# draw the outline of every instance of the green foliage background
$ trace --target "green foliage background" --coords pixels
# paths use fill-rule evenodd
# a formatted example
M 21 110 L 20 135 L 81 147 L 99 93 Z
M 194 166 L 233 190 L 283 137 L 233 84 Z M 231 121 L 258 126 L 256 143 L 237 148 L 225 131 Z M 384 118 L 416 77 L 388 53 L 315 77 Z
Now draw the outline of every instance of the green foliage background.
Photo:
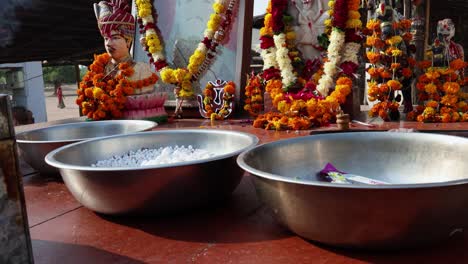
M 75 83 L 77 82 L 75 72 L 75 67 L 72 65 L 67 65 L 63 66 L 44 66 L 43 69 L 43 74 L 44 82 L 47 84 L 53 84 L 55 80 L 58 80 L 62 82 L 60 83 Z M 80 71 L 80 81 L 84 75 L 87 71 L 87 67 L 85 66 L 80 65 L 79 67 Z

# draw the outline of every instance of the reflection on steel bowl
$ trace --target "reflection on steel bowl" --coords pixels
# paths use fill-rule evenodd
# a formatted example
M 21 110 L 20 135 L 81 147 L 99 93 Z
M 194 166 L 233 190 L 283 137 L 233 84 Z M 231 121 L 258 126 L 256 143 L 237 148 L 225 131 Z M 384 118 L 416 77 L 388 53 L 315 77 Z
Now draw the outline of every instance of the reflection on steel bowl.
M 112 120 L 108 121 L 101 121 L 85 122 L 69 123 L 21 132 L 16 135 L 17 141 L 21 155 L 30 166 L 39 171 L 42 175 L 53 174 L 58 174 L 58 170 L 46 164 L 44 160 L 45 156 L 51 151 L 62 146 L 84 140 L 98 137 L 132 133 L 150 130 L 157 126 L 156 122 L 141 120 Z
M 308 239 L 332 245 L 343 247 L 374 249 L 388 249 L 418 246 L 443 240 L 466 227 L 468 223 L 468 161 L 468 139 L 459 137 L 431 134 L 413 133 L 366 132 L 352 133 L 323 134 L 284 140 L 261 145 L 247 151 L 240 155 L 237 160 L 240 167 L 252 174 L 258 195 L 272 210 L 275 217 L 292 231 Z M 341 184 L 325 182 L 316 174 L 329 162 L 336 165 L 341 170 L 366 177 L 391 183 L 390 185 L 369 185 Z
M 236 165 L 236 157 L 243 151 L 254 146 L 258 143 L 258 138 L 251 134 L 221 130 L 191 129 L 156 131 L 100 138 L 68 145 L 51 152 L 46 157 L 46 162 L 52 166 L 58 168 L 67 187 L 78 201 L 88 208 L 97 212 L 108 214 L 179 212 L 183 210 L 211 203 L 229 196 L 240 182 L 244 172 Z M 211 157 L 197 160 L 155 165 L 126 167 L 91 167 L 97 160 L 102 160 L 134 150 L 145 148 L 158 148 L 177 145 L 191 145 L 195 148 L 203 149 L 215 155 Z

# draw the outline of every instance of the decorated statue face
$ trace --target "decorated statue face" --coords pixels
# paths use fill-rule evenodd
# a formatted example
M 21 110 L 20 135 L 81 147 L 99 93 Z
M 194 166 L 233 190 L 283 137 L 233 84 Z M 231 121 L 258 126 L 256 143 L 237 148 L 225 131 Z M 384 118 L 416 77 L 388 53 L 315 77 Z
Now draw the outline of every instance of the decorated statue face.
M 129 56 L 129 49 L 131 45 L 135 31 L 135 21 L 130 12 L 130 7 L 127 0 L 109 0 L 107 1 L 102 1 L 94 5 L 94 8 L 100 32 L 104 39 L 106 51 L 110 54 L 114 61 L 119 61 Z
M 129 56 L 130 41 L 128 41 L 122 36 L 120 32 L 116 30 L 112 30 L 110 36 L 104 36 L 105 48 L 108 53 L 115 61 L 119 61 Z
M 438 21 L 437 29 L 437 33 L 438 37 L 446 41 L 448 41 L 452 39 L 455 34 L 455 28 L 454 24 L 452 20 L 448 18 Z

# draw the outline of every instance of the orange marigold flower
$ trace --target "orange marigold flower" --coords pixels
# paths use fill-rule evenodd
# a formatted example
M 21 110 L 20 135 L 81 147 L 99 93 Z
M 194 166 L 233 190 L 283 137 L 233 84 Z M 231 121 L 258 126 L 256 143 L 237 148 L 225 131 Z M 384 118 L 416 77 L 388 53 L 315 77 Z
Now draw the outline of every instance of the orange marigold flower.
M 352 86 L 352 80 L 350 78 L 346 77 L 340 77 L 339 79 L 338 77 L 337 83 L 336 81 L 337 85 L 345 85 Z
M 468 113 L 464 113 L 462 116 L 462 120 L 463 122 L 467 122 L 468 120 Z
M 397 90 L 401 89 L 402 85 L 399 81 L 395 80 L 389 80 L 387 83 L 388 86 L 393 90 Z
M 379 77 L 380 75 L 380 74 L 377 68 L 373 67 L 372 67 L 367 70 L 367 71 L 370 76 L 371 76 L 371 78 L 375 79 Z
M 407 30 L 411 28 L 412 21 L 409 19 L 402 19 L 399 24 L 401 29 Z
M 395 70 L 399 68 L 400 68 L 401 64 L 399 63 L 392 63 L 391 65 L 391 69 Z
M 458 122 L 460 120 L 460 116 L 458 112 L 453 112 L 452 115 L 452 122 Z
M 390 79 L 392 75 L 391 74 L 389 71 L 384 70 L 380 72 L 380 77 L 384 79 Z
M 429 70 L 429 71 L 425 73 L 426 77 L 431 80 L 434 80 L 439 78 L 440 76 L 439 72 L 434 70 Z
M 375 64 L 380 60 L 380 54 L 376 52 L 375 52 L 370 51 L 366 52 L 367 57 L 370 63 Z
M 426 103 L 427 108 L 428 107 L 437 108 L 438 106 L 438 102 L 432 100 Z
M 224 90 L 226 93 L 233 94 L 235 93 L 235 83 L 231 81 L 229 82 L 225 85 Z
M 366 26 L 368 29 L 373 31 L 380 30 L 380 25 L 381 21 L 377 19 L 371 19 L 367 22 Z
M 422 61 L 418 63 L 418 67 L 421 69 L 426 69 L 432 66 L 432 62 L 429 60 L 425 60 L 423 61 Z
M 454 69 L 456 71 L 466 67 L 467 65 L 467 63 L 460 59 L 457 59 L 450 62 L 450 68 Z
M 430 84 L 426 84 L 424 87 L 425 92 L 429 93 L 430 94 L 436 93 L 437 91 L 437 86 L 433 83 L 428 83 Z
M 458 93 L 460 89 L 460 85 L 458 83 L 454 82 L 445 82 L 443 86 L 443 91 L 444 91 L 449 94 L 454 94 Z
M 402 70 L 402 74 L 405 78 L 409 78 L 411 77 L 413 73 L 411 69 L 409 68 L 403 68 Z
M 441 120 L 444 124 L 445 123 L 451 122 L 451 115 L 448 113 L 443 113 L 445 114 L 442 114 Z

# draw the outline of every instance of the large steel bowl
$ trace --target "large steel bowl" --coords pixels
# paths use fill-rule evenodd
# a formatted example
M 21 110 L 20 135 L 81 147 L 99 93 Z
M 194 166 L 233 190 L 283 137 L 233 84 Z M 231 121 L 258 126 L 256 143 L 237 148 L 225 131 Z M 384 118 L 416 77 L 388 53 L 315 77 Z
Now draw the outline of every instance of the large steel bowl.
M 16 135 L 17 141 L 21 155 L 30 166 L 39 171 L 41 175 L 52 174 L 58 174 L 58 170 L 46 164 L 44 160 L 45 156 L 51 151 L 62 146 L 84 140 L 99 137 L 121 134 L 133 133 L 150 130 L 157 126 L 155 122 L 143 120 L 111 120 L 109 121 L 101 121 L 85 122 L 69 123 L 21 132 Z
M 238 154 L 258 143 L 258 138 L 251 134 L 230 131 L 197 129 L 195 130 L 170 130 L 146 132 L 142 133 L 107 137 L 77 143 L 59 148 L 46 156 L 46 162 L 59 169 L 65 184 L 77 200 L 89 209 L 106 214 L 145 213 L 156 213 L 179 212 L 183 210 L 197 207 L 229 196 L 240 182 L 244 172 L 236 165 L 236 158 Z M 187 147 L 191 144 L 195 148 L 206 150 L 214 154 L 213 157 L 191 161 L 160 165 L 115 168 L 91 167 L 98 160 L 107 159 L 115 155 L 121 155 L 131 150 L 137 150 L 141 148 L 158 148 L 177 145 Z
M 240 155 L 237 160 L 240 167 L 252 174 L 258 195 L 272 210 L 275 217 L 292 231 L 308 239 L 340 247 L 375 249 L 387 249 L 418 246 L 443 240 L 466 227 L 468 223 L 468 139 L 460 137 L 415 133 L 362 132 L 319 135 L 284 140 L 261 145 L 247 151 Z M 316 174 L 329 162 L 342 171 L 391 183 L 391 185 L 352 185 L 323 182 Z

